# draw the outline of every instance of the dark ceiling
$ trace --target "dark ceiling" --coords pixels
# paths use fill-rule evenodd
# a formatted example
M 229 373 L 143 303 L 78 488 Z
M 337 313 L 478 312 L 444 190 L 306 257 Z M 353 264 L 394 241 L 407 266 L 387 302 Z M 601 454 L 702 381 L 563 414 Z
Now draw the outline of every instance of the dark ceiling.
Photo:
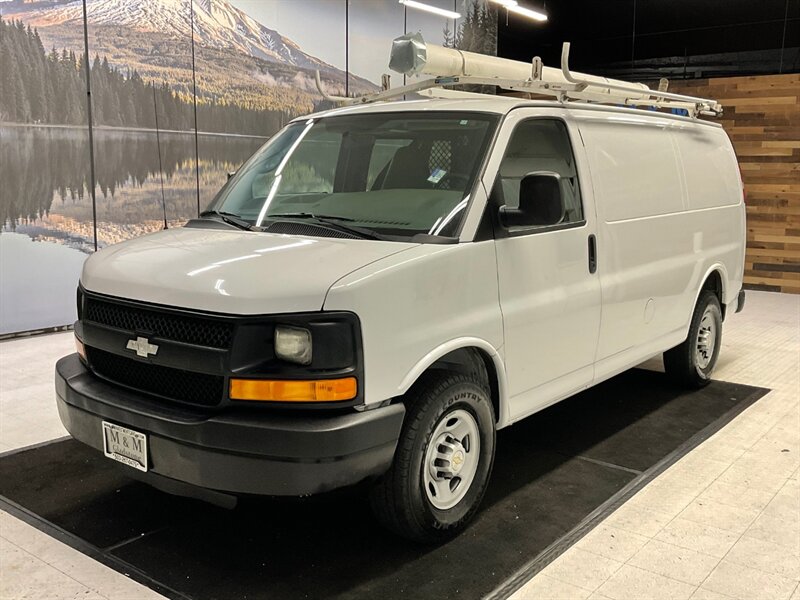
M 550 17 L 543 25 L 499 10 L 498 55 L 526 61 L 539 54 L 546 65 L 558 67 L 562 41 L 571 41 L 570 67 L 577 70 L 643 80 L 667 76 L 671 79 L 800 71 L 800 0 L 548 0 L 519 0 L 521 6 L 544 9 Z

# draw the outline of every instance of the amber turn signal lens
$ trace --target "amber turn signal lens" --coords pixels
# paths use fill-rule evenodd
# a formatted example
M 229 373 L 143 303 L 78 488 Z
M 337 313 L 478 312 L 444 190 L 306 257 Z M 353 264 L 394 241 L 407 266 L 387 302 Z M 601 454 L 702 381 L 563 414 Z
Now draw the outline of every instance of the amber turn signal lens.
M 237 400 L 269 401 L 288 402 L 319 402 L 351 400 L 357 396 L 357 380 L 353 377 L 346 378 L 323 380 L 262 380 L 230 379 L 230 399 Z
M 85 361 L 87 360 L 85 347 L 82 341 L 75 336 L 75 342 L 76 350 L 80 357 Z

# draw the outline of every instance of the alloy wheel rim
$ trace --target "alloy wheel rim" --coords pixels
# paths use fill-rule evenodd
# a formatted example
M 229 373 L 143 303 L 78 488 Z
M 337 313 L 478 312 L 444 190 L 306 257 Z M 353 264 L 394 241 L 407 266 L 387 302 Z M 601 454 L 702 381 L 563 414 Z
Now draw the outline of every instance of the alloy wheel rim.
M 447 510 L 458 504 L 466 494 L 475 478 L 480 456 L 480 441 L 478 425 L 472 414 L 462 408 L 443 415 L 430 438 L 423 465 L 423 482 L 428 500 L 438 510 Z

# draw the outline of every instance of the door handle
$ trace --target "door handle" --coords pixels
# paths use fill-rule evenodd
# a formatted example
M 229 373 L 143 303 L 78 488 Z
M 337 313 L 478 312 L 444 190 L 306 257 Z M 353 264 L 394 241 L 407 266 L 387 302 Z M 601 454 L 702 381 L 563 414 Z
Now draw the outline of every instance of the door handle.
M 597 269 L 597 259 L 596 238 L 594 234 L 590 234 L 588 238 L 588 257 L 589 273 L 594 274 Z

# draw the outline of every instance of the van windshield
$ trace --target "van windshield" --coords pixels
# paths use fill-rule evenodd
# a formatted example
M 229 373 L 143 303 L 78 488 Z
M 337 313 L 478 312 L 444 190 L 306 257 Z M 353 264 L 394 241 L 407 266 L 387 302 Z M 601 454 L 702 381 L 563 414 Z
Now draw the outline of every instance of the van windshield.
M 453 237 L 458 231 L 480 163 L 498 119 L 492 114 L 456 112 L 406 112 L 334 116 L 292 123 L 281 131 L 251 157 L 227 183 L 212 202 L 207 212 L 221 213 L 258 228 L 268 227 L 275 221 L 297 219 L 337 224 L 391 239 L 408 239 L 418 234 Z

